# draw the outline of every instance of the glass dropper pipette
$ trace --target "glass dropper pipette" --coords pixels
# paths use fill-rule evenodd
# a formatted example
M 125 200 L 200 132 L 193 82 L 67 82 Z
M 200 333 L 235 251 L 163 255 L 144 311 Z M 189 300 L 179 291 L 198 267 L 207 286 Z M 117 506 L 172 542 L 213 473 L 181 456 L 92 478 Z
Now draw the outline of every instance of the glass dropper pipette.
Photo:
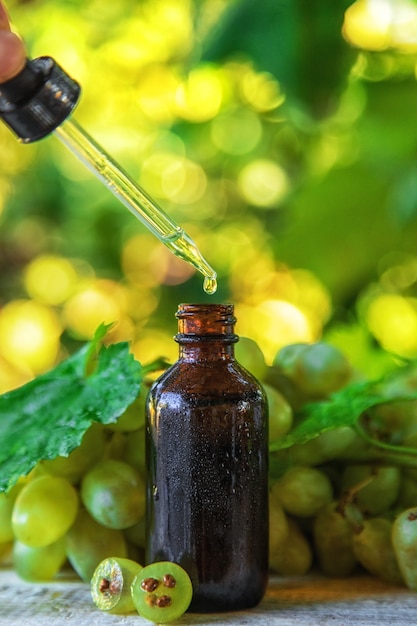
M 5 83 L 0 84 L 0 116 L 24 144 L 33 142 L 54 133 L 67 148 L 78 157 L 135 216 L 142 221 L 161 242 L 165 244 L 172 253 L 190 264 L 204 276 L 204 290 L 212 295 L 217 289 L 216 273 L 204 258 L 191 237 L 164 212 L 143 189 L 132 180 L 107 153 L 70 116 L 80 96 L 80 87 L 51 57 L 41 57 L 28 62 L 19 74 Z
M 70 149 L 108 188 L 129 210 L 149 228 L 158 239 L 167 246 L 170 251 L 180 258 L 194 266 L 204 277 L 204 290 L 210 294 L 215 293 L 217 285 L 215 272 L 203 257 L 191 237 L 164 212 L 148 195 L 145 191 L 130 178 L 118 165 L 85 131 L 77 122 L 70 118 L 55 129 L 54 133 L 66 147 Z

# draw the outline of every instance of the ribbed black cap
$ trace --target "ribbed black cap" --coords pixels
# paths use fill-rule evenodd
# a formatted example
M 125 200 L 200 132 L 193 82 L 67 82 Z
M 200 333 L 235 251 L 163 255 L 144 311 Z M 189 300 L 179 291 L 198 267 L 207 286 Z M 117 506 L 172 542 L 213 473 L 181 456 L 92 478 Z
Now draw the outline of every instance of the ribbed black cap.
M 78 101 L 81 90 L 79 84 L 67 75 L 59 65 L 50 57 L 40 57 L 29 61 L 20 73 L 5 83 L 0 84 L 0 116 L 22 142 L 28 143 L 36 141 L 47 136 L 65 120 L 71 113 Z

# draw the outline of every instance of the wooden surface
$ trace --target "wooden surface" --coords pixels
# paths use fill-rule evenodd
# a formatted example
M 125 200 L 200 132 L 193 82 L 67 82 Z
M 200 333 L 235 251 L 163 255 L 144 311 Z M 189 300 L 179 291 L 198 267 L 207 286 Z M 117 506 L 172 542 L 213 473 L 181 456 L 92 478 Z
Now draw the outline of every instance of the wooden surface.
M 417 625 L 417 594 L 404 588 L 393 588 L 382 582 L 364 575 L 345 580 L 328 579 L 321 576 L 312 576 L 300 578 L 272 578 L 264 601 L 255 609 L 243 612 L 211 615 L 188 614 L 176 622 L 177 626 L 197 624 L 201 626 L 266 626 L 270 625 L 295 626 L 348 626 L 352 625 L 369 626 L 402 624 L 408 626 Z M 117 616 L 102 613 L 96 609 L 91 600 L 89 586 L 75 579 L 61 580 L 48 584 L 30 584 L 22 581 L 12 572 L 0 569 L 0 625 L 36 626 L 142 626 L 151 624 L 137 615 Z

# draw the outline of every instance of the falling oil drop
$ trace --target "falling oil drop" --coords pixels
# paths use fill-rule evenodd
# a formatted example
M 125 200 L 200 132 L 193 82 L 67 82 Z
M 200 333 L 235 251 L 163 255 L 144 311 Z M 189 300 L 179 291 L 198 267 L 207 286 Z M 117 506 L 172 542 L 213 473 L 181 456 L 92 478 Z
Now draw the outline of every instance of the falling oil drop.
M 215 274 L 211 276 L 206 276 L 204 279 L 203 288 L 206 293 L 210 295 L 212 295 L 216 292 L 217 288 L 217 283 L 216 276 Z

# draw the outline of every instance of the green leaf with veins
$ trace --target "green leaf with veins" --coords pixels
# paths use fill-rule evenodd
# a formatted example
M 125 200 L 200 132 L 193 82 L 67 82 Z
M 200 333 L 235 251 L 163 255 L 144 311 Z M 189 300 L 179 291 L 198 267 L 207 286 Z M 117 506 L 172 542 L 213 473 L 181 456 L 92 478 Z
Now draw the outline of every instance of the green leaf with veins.
M 417 400 L 417 391 L 404 392 L 395 396 L 388 396 L 378 391 L 377 383 L 373 382 L 351 384 L 339 391 L 334 393 L 328 400 L 309 403 L 305 405 L 300 412 L 295 426 L 291 432 L 277 441 L 271 442 L 270 447 L 271 452 L 291 447 L 296 444 L 303 444 L 326 431 L 345 426 L 355 426 L 360 416 L 366 411 L 377 405 L 403 400 Z M 378 445 L 378 441 L 373 441 L 374 445 Z M 400 451 L 401 446 L 394 446 Z
M 25 475 L 41 460 L 67 455 L 79 445 L 85 432 L 94 420 L 105 424 L 115 422 L 138 395 L 144 371 L 141 365 L 129 351 L 129 345 L 125 342 L 98 347 L 104 334 L 101 326 L 93 340 L 49 372 L 39 376 L 25 385 L 0 396 L 0 492 L 10 488 L 21 476 Z

